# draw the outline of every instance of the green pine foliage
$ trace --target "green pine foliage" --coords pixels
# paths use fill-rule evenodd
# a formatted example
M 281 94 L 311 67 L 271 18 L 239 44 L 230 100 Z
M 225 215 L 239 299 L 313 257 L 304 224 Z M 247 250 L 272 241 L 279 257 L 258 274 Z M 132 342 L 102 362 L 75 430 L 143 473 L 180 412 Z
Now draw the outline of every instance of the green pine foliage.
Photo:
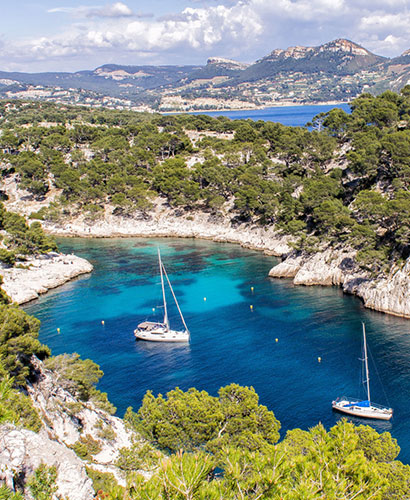
M 0 378 L 9 375 L 15 379 L 15 384 L 25 386 L 32 373 L 31 362 L 32 355 L 36 355 L 39 359 L 45 359 L 50 353 L 48 347 L 40 343 L 38 339 L 38 335 L 40 323 L 36 318 L 30 316 L 17 306 L 13 305 L 0 304 Z
M 74 443 L 71 448 L 81 459 L 86 460 L 92 460 L 92 456 L 98 454 L 102 449 L 101 445 L 99 441 L 94 439 L 91 435 L 84 435 L 86 436 L 81 436 L 79 440 Z
M 42 463 L 35 471 L 33 475 L 27 480 L 27 485 L 32 496 L 36 500 L 52 500 L 57 490 L 56 479 L 57 481 L 57 470 L 55 466 L 49 467 Z
M 344 419 L 328 431 L 320 424 L 306 432 L 298 429 L 288 432 L 285 438 L 274 446 L 268 444 L 258 450 L 250 450 L 241 446 L 230 445 L 223 448 L 219 458 L 203 451 L 189 452 L 182 450 L 171 456 L 163 458 L 157 471 L 148 481 L 141 476 L 129 476 L 127 489 L 122 493 L 122 498 L 136 500 L 149 499 L 226 500 L 252 499 L 289 500 L 352 499 L 363 500 L 373 499 L 382 500 L 408 498 L 410 494 L 410 468 L 395 460 L 400 448 L 388 433 L 379 434 L 369 426 L 356 426 Z
M 128 409 L 124 418 L 127 423 L 136 430 L 140 431 L 149 441 L 163 449 L 175 452 L 181 449 L 190 451 L 205 448 L 217 454 L 225 445 L 238 446 L 245 449 L 255 450 L 266 444 L 275 444 L 279 438 L 280 424 L 271 412 L 264 406 L 259 404 L 259 398 L 253 388 L 241 387 L 235 383 L 220 389 L 217 397 L 209 395 L 206 391 L 202 391 L 192 388 L 185 392 L 177 388 L 164 396 L 160 394 L 156 398 L 149 390 L 144 397 L 142 405 L 137 414 Z
M 0 485 L 0 500 L 23 500 L 24 497 L 21 493 L 12 491 L 4 485 Z
M 0 201 L 0 230 L 4 230 L 5 234 L 2 241 L 4 247 L 0 249 L 0 261 L 10 266 L 14 266 L 18 257 L 23 258 L 27 256 L 47 253 L 58 249 L 57 245 L 53 237 L 45 234 L 39 221 L 35 221 L 28 224 L 25 218 L 19 214 L 7 211 Z
M 54 372 L 58 375 L 62 386 L 81 401 L 91 401 L 99 407 L 112 414 L 117 410 L 108 400 L 106 393 L 102 393 L 95 387 L 102 376 L 103 372 L 98 365 L 89 359 L 82 360 L 77 353 L 72 354 L 64 354 L 49 358 L 45 360 L 45 366 Z

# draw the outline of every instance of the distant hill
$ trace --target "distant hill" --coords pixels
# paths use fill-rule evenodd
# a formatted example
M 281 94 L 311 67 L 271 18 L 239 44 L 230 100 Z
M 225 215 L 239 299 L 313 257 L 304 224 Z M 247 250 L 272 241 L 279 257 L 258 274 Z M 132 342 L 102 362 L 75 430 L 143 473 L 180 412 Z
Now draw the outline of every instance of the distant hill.
M 353 42 L 345 39 L 339 39 L 314 47 L 298 46 L 275 50 L 250 65 L 228 59 L 216 57 L 209 58 L 206 65 L 129 66 L 112 64 L 106 64 L 95 69 L 72 73 L 62 72 L 36 73 L 0 72 L 0 97 L 42 99 L 61 102 L 150 110 L 169 110 L 181 111 L 201 109 L 234 109 L 265 106 L 287 103 L 325 102 L 329 101 L 338 102 L 350 100 L 364 91 L 376 94 L 388 89 L 399 90 L 410 81 L 410 50 L 393 59 L 380 56 Z
M 154 88 L 174 83 L 189 77 L 193 73 L 201 69 L 203 66 L 124 66 L 113 64 L 107 64 L 95 69 L 92 73 L 92 77 L 102 78 L 117 82 L 128 83 L 145 89 Z
M 241 75 L 241 80 L 246 81 L 271 77 L 279 73 L 288 73 L 299 72 L 307 74 L 318 73 L 322 72 L 333 75 L 338 74 L 344 75 L 353 74 L 362 70 L 373 66 L 386 60 L 384 57 L 373 54 L 359 45 L 347 40 L 339 39 L 317 47 L 289 47 L 287 50 L 277 49 L 247 68 Z
M 191 81 L 198 79 L 212 79 L 216 77 L 224 76 L 230 78 L 238 76 L 250 65 L 232 60 L 223 58 L 213 57 L 208 59 L 206 66 L 202 67 L 195 71 L 190 74 L 186 80 Z

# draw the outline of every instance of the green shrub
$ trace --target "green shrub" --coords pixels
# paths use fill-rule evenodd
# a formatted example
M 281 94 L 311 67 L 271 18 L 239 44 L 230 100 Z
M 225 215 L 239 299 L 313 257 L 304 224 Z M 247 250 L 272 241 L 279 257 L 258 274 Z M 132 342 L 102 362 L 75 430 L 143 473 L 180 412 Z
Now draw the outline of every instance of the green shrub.
M 97 434 L 100 439 L 103 439 L 108 441 L 112 441 L 116 438 L 116 434 L 113 428 L 109 425 L 104 425 L 103 421 L 99 420 L 95 427 L 99 430 L 98 431 Z
M 24 500 L 24 498 L 22 494 L 18 492 L 15 492 L 11 490 L 5 485 L 1 485 L 0 488 L 0 500 Z
M 90 435 L 81 436 L 79 440 L 75 443 L 71 447 L 78 456 L 82 459 L 87 460 L 91 460 L 93 455 L 98 454 L 102 449 L 100 442 L 96 440 Z
M 35 471 L 34 475 L 29 478 L 27 485 L 34 500 L 51 500 L 56 492 L 57 490 L 56 482 L 57 478 L 57 472 L 56 467 L 53 466 L 49 467 L 42 463 Z
M 9 251 L 3 248 L 0 248 L 0 262 L 10 266 L 14 266 L 16 259 L 15 253 L 11 251 Z
M 136 471 L 142 469 L 146 470 L 155 468 L 162 455 L 160 452 L 147 443 L 134 443 L 130 448 L 124 447 L 119 450 L 119 456 L 116 462 L 116 466 L 122 470 L 127 472 Z
M 92 480 L 94 492 L 97 494 L 99 492 L 103 492 L 105 493 L 109 491 L 114 487 L 119 486 L 113 474 L 109 473 L 104 473 L 86 466 L 87 475 Z

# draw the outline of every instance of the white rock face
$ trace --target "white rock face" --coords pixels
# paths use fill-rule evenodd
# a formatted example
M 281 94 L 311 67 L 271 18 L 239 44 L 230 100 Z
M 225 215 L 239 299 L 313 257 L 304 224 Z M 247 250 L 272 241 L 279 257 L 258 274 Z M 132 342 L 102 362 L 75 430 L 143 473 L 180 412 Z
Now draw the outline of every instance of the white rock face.
M 53 252 L 34 258 L 29 258 L 24 264 L 24 269 L 14 267 L 10 268 L 5 267 L 4 265 L 0 266 L 0 273 L 3 277 L 3 283 L 2 288 L 11 298 L 15 302 L 21 304 L 37 298 L 41 294 L 46 292 L 50 289 L 57 287 L 82 274 L 91 272 L 93 267 L 87 260 L 73 255 L 66 255 Z
M 410 257 L 402 268 L 393 268 L 387 278 L 374 280 L 359 280 L 348 283 L 343 287 L 345 292 L 354 293 L 362 298 L 366 307 L 391 314 L 403 317 L 410 318 Z
M 292 250 L 288 245 L 290 238 L 278 234 L 272 227 L 266 228 L 256 225 L 242 224 L 232 225 L 229 220 L 222 217 L 213 220 L 209 214 L 199 213 L 185 214 L 178 216 L 176 211 L 171 211 L 159 205 L 147 218 L 125 218 L 112 215 L 112 207 L 107 207 L 104 218 L 90 225 L 82 218 L 78 218 L 70 223 L 63 226 L 44 222 L 43 226 L 45 230 L 55 235 L 64 236 L 112 237 L 127 236 L 150 236 L 180 237 L 210 239 L 217 242 L 225 242 L 238 243 L 247 248 L 262 250 L 269 254 L 279 256 Z
M 366 273 L 359 269 L 354 260 L 354 252 L 328 250 L 307 256 L 291 254 L 282 262 L 272 268 L 269 273 L 270 277 L 287 278 L 293 278 L 293 283 L 301 285 L 340 285 L 346 293 L 354 294 L 362 298 L 365 306 L 372 309 L 399 316 L 410 318 L 410 257 L 402 268 L 394 267 L 387 277 L 370 278 Z
M 13 486 L 10 482 L 10 478 L 22 474 L 27 478 L 43 463 L 49 466 L 55 466 L 57 470 L 57 493 L 60 498 L 68 498 L 72 500 L 91 500 L 94 496 L 91 480 L 87 477 L 84 463 L 78 458 L 74 452 L 59 442 L 50 439 L 45 430 L 37 433 L 24 429 L 19 429 L 11 425 L 0 425 L 0 471 L 0 476 L 8 477 L 8 486 Z

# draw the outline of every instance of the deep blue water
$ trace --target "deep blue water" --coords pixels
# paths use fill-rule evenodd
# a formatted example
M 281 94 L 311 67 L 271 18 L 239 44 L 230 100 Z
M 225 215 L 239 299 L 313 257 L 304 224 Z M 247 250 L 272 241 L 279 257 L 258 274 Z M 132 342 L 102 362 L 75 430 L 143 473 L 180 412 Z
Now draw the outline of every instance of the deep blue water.
M 193 386 L 216 394 L 219 387 L 233 382 L 254 387 L 260 396 L 260 401 L 273 411 L 282 424 L 282 431 L 297 427 L 307 429 L 321 421 L 328 428 L 341 417 L 331 411 L 331 400 L 340 395 L 359 396 L 361 337 L 361 320 L 366 322 L 369 346 L 378 371 L 370 363 L 372 399 L 382 404 L 390 403 L 395 412 L 392 423 L 372 423 L 379 430 L 389 430 L 402 446 L 401 460 L 410 463 L 410 321 L 366 310 L 357 298 L 343 295 L 337 287 L 296 287 L 288 280 L 276 280 L 266 277 L 276 259 L 234 245 L 187 239 L 65 239 L 60 242 L 61 250 L 87 257 L 95 266 L 94 272 L 65 285 L 26 306 L 25 310 L 42 320 L 40 339 L 51 347 L 54 354 L 76 352 L 99 363 L 105 373 L 99 387 L 107 393 L 121 415 L 129 405 L 138 408 L 145 392 L 164 393 L 178 386 L 184 390 Z M 152 316 L 152 308 L 162 303 L 157 266 L 158 245 L 191 332 L 191 343 L 187 345 L 154 344 L 134 341 L 133 331 L 137 323 Z M 179 327 L 176 308 L 170 308 L 171 326 Z
M 271 107 L 263 109 L 253 110 L 225 111 L 199 112 L 193 114 L 205 114 L 211 116 L 225 116 L 232 119 L 251 119 L 255 121 L 260 120 L 278 122 L 288 126 L 303 126 L 312 120 L 314 116 L 322 112 L 327 112 L 334 108 L 339 108 L 350 114 L 350 106 L 347 104 L 339 104 L 337 105 L 313 105 L 293 106 Z

